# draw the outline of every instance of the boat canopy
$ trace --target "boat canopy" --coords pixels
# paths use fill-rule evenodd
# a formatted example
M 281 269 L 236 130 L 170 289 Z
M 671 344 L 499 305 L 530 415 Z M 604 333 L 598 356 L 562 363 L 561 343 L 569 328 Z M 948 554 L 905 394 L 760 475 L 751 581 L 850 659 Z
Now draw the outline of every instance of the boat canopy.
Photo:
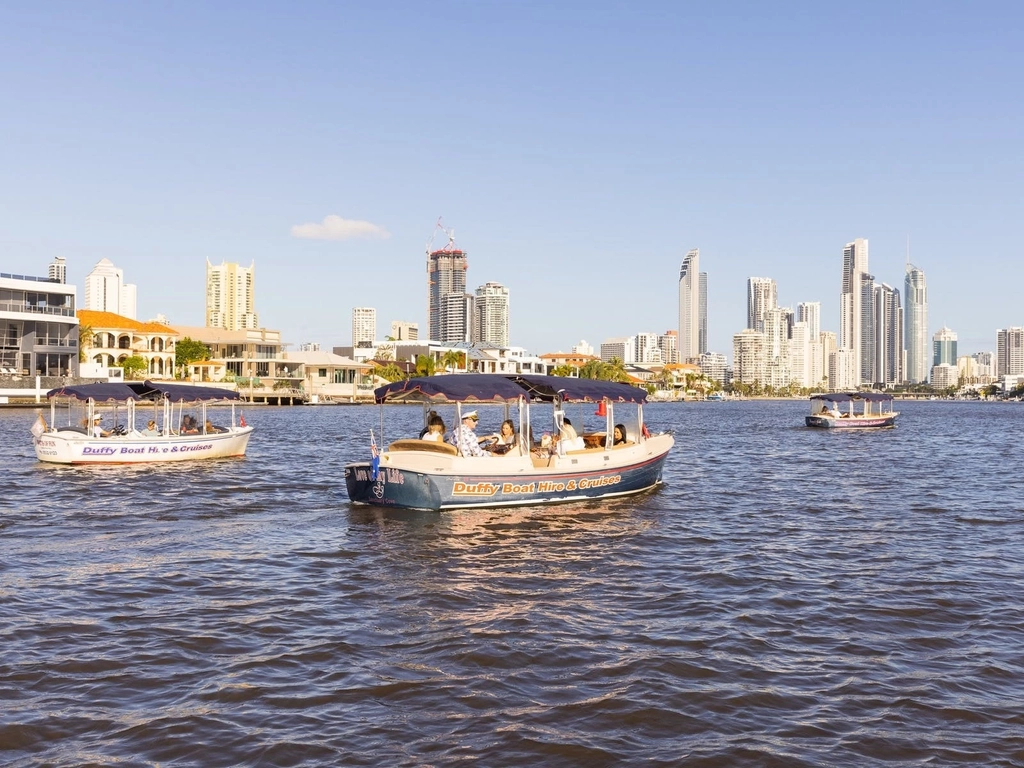
M 834 393 L 814 395 L 809 399 L 812 401 L 824 401 L 838 403 L 848 403 L 852 401 L 886 402 L 894 400 L 891 394 L 872 392 L 849 392 L 847 393 Z
M 195 386 L 182 384 L 172 384 L 148 380 L 143 383 L 148 389 L 159 393 L 172 402 L 191 402 L 225 400 L 241 400 L 240 394 L 236 391 L 212 387 Z
M 532 399 L 551 402 L 557 396 L 567 402 L 599 402 L 606 399 L 613 402 L 622 402 L 645 403 L 648 395 L 646 390 L 624 383 L 581 378 L 523 374 L 510 378 L 530 393 Z
M 128 384 L 115 382 L 109 383 L 100 383 L 66 386 L 47 391 L 47 397 L 51 398 L 60 396 L 83 401 L 91 399 L 98 402 L 115 401 L 142 400 L 144 395 Z
M 646 390 L 622 383 L 585 379 L 539 375 L 454 374 L 430 377 L 418 377 L 391 383 L 375 390 L 376 403 L 395 402 L 500 402 L 515 401 L 523 398 L 529 401 L 551 402 L 557 398 L 567 402 L 599 402 L 605 399 L 616 402 L 644 403 L 647 397 Z
M 453 374 L 428 377 L 416 377 L 391 383 L 375 390 L 375 399 L 376 403 L 395 402 L 452 401 L 450 402 L 497 402 L 516 401 L 524 397 L 529 400 L 528 392 L 505 376 L 496 374 Z
M 47 394 L 48 398 L 61 396 L 83 401 L 92 398 L 95 402 L 157 400 L 165 397 L 172 402 L 192 402 L 222 400 L 239 400 L 241 396 L 237 392 L 225 389 L 177 384 L 169 384 L 147 380 L 142 383 L 135 382 L 129 383 L 103 382 L 90 384 L 66 386 L 51 390 Z

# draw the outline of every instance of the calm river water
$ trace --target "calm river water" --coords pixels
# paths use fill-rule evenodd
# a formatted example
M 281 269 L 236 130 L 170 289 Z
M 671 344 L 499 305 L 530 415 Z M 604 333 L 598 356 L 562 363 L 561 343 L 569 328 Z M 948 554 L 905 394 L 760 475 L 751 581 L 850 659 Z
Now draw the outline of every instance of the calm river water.
M 604 503 L 461 513 L 396 512 L 348 505 L 341 467 L 368 456 L 368 430 L 378 419 L 377 407 L 248 408 L 245 418 L 257 427 L 246 459 L 147 467 L 68 468 L 38 464 L 30 451 L 31 410 L 0 410 L 0 765 L 249 766 L 1024 766 L 1024 485 L 1021 468 L 1024 404 L 905 402 L 897 430 L 837 435 L 803 428 L 804 401 L 650 405 L 648 423 L 675 431 L 678 443 L 666 466 L 664 488 L 644 496 Z M 398 407 L 387 412 L 403 425 L 387 437 L 412 432 L 420 411 Z

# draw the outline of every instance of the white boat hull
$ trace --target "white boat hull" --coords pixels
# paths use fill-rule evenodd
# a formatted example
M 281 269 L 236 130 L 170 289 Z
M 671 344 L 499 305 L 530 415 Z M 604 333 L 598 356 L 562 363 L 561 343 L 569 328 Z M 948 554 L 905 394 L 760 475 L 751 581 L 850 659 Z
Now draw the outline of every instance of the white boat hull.
M 189 461 L 244 456 L 253 427 L 230 427 L 226 432 L 203 435 L 148 436 L 135 432 L 126 435 L 101 438 L 92 437 L 75 430 L 49 431 L 34 439 L 35 454 L 40 461 L 63 464 L 127 464 Z

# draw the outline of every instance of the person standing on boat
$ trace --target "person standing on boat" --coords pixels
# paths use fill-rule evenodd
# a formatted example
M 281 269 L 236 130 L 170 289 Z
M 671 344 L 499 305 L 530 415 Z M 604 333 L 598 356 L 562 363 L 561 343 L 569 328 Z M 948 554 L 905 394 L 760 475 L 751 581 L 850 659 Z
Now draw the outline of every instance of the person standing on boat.
M 457 447 L 463 456 L 470 457 L 486 456 L 490 455 L 481 448 L 475 430 L 479 417 L 476 410 L 472 410 L 463 415 L 461 425 L 454 430 L 449 441 Z

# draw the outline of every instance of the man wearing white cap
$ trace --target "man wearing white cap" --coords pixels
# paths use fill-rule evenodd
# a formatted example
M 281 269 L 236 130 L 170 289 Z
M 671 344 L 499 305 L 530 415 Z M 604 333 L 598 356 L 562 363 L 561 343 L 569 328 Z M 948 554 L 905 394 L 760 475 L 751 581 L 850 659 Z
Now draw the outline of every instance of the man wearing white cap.
M 491 455 L 481 449 L 475 430 L 479 417 L 475 409 L 463 414 L 461 425 L 454 430 L 450 439 L 453 445 L 457 447 L 463 456 L 470 457 L 488 456 Z

